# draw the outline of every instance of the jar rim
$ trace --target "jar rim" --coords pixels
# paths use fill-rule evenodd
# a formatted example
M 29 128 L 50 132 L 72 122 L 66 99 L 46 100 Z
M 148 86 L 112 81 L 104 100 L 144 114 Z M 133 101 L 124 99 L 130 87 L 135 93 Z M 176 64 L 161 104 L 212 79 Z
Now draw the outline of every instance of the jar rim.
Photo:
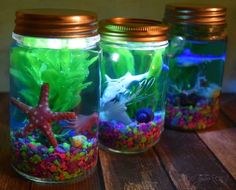
M 100 35 L 92 36 L 84 38 L 48 38 L 34 37 L 21 35 L 14 33 L 12 33 L 12 38 L 19 44 L 30 47 L 42 48 L 57 49 L 65 48 L 72 49 L 90 49 L 94 47 L 100 40 Z
M 170 23 L 176 23 L 185 25 L 190 24 L 194 25 L 219 26 L 225 27 L 226 23 L 226 8 L 222 6 L 211 5 L 199 4 L 186 4 L 175 3 L 171 4 L 167 4 L 165 8 L 165 10 L 164 21 Z
M 99 23 L 99 32 L 101 35 L 103 39 L 121 41 L 146 42 L 152 42 L 165 41 L 167 40 L 167 36 L 168 26 L 164 24 L 159 21 L 148 19 L 127 18 L 117 17 L 118 18 L 114 18 L 103 20 Z
M 106 45 L 111 46 L 109 45 L 116 46 L 117 46 L 117 48 L 123 47 L 128 49 L 131 50 L 154 50 L 166 48 L 169 44 L 168 40 L 164 41 L 152 42 L 145 42 L 127 41 L 122 40 L 120 41 L 116 41 L 114 42 L 113 40 L 101 38 L 101 42 L 100 40 L 101 46 Z

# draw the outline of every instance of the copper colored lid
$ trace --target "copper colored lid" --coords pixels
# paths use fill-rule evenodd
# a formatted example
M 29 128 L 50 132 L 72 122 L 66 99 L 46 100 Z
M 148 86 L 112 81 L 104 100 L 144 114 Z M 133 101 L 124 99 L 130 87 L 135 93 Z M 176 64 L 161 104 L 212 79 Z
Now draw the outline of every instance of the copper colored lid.
M 164 21 L 167 22 L 171 23 L 188 24 L 192 24 L 211 25 L 226 25 L 226 8 L 221 6 L 214 6 L 202 5 L 174 4 L 170 4 L 166 6 L 165 11 Z
M 22 35 L 38 37 L 57 38 L 76 38 L 93 36 L 97 35 L 97 19 L 96 14 L 87 11 L 75 10 L 46 9 L 31 9 L 27 10 L 20 10 L 16 12 L 16 16 L 14 33 Z
M 104 40 L 112 40 L 123 41 L 144 42 L 156 42 L 163 41 L 167 40 L 167 33 L 168 27 L 165 25 L 161 24 L 161 22 L 153 20 L 144 19 L 124 18 L 114 18 L 110 19 L 104 20 L 99 23 L 100 27 L 99 32 L 101 33 L 103 41 Z

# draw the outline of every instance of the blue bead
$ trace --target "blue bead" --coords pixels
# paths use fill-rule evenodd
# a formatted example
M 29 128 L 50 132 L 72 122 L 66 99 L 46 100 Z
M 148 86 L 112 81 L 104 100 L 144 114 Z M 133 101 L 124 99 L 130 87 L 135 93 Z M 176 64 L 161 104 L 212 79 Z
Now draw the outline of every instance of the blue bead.
M 142 108 L 138 110 L 136 114 L 136 120 L 140 123 L 147 123 L 153 120 L 154 118 L 154 114 L 150 108 Z

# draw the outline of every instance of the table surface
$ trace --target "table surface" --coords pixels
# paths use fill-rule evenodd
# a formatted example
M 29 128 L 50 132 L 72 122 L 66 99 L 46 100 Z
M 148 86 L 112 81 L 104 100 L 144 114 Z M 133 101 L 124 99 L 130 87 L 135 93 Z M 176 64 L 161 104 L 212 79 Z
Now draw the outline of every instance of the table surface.
M 94 174 L 89 177 L 84 181 L 72 184 L 48 185 L 34 183 L 25 179 L 14 172 L 10 165 L 9 138 L 9 123 L 8 94 L 0 94 L 0 125 L 1 129 L 0 136 L 0 190 L 50 190 L 54 189 L 59 190 L 153 190 L 171 190 L 173 189 L 194 190 L 198 189 L 203 190 L 207 189 L 212 190 L 236 190 L 236 98 L 236 94 L 224 94 L 221 99 L 221 103 L 222 107 L 218 122 L 213 128 L 204 131 L 194 132 L 185 132 L 170 130 L 165 130 L 160 141 L 156 146 L 145 153 L 136 155 L 129 156 L 111 153 L 100 150 L 98 166 Z

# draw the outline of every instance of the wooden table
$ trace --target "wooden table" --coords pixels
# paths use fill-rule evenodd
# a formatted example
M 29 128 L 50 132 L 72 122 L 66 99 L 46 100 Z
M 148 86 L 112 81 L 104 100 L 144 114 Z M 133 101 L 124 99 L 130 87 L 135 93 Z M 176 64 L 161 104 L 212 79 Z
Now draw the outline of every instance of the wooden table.
M 62 185 L 45 185 L 34 183 L 23 178 L 16 174 L 10 166 L 9 137 L 8 94 L 0 94 L 0 125 L 1 129 L 0 136 L 0 190 L 67 190 L 138 190 L 170 190 L 174 189 L 193 190 L 197 189 L 202 190 L 208 189 L 211 190 L 236 190 L 236 98 L 236 94 L 224 94 L 221 101 L 222 109 L 217 125 L 213 128 L 206 131 L 194 132 L 182 132 L 170 130 L 166 130 L 163 134 L 159 143 L 152 149 L 146 153 L 132 156 L 127 156 L 100 151 L 99 164 L 96 172 L 87 179 L 79 183 Z

